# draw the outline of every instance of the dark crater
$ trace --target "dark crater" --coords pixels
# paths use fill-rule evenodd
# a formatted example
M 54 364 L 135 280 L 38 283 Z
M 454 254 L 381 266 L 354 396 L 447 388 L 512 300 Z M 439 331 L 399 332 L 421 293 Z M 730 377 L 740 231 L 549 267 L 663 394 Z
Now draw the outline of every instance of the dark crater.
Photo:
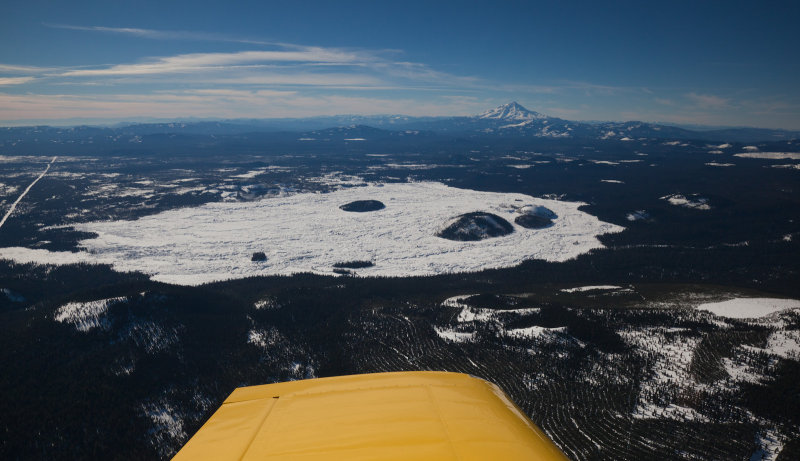
M 436 234 L 439 237 L 456 241 L 477 241 L 489 238 L 503 236 L 511 234 L 514 230 L 512 225 L 504 219 L 496 215 L 485 212 L 473 212 L 458 216 L 450 225 Z
M 367 212 L 380 210 L 386 207 L 382 202 L 375 200 L 358 200 L 340 206 L 339 208 L 344 211 L 353 212 Z
M 525 228 L 532 229 L 539 229 L 543 228 L 548 227 L 553 224 L 551 219 L 535 215 L 529 215 L 521 215 L 515 218 L 514 222 L 519 225 Z
M 515 218 L 514 222 L 523 227 L 529 229 L 539 229 L 551 226 L 553 221 L 557 216 L 552 210 L 542 206 L 528 206 L 519 210 L 522 214 Z
M 363 260 L 353 260 L 355 261 L 338 262 L 333 264 L 333 268 L 347 268 L 351 269 L 372 267 L 375 264 L 371 261 Z

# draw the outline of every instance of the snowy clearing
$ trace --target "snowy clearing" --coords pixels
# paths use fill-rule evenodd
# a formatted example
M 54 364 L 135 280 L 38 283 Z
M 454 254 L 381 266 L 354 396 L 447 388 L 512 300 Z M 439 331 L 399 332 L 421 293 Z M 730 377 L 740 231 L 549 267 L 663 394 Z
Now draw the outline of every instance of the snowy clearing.
M 356 271 L 361 276 L 398 276 L 429 275 L 514 266 L 528 259 L 540 259 L 557 262 L 569 260 L 592 249 L 603 247 L 596 236 L 623 231 L 622 227 L 604 222 L 578 209 L 583 203 L 541 199 L 521 194 L 483 192 L 449 187 L 438 182 L 373 184 L 363 187 L 351 187 L 324 194 L 309 193 L 252 202 L 216 202 L 197 207 L 172 210 L 130 221 L 91 222 L 72 225 L 77 230 L 99 234 L 97 238 L 84 240 L 79 243 L 87 252 L 53 252 L 16 247 L 0 249 L 0 258 L 45 264 L 85 262 L 111 264 L 118 271 L 141 271 L 159 281 L 187 285 L 252 276 L 308 272 L 331 274 L 334 263 L 355 260 L 375 261 L 375 266 Z M 476 211 L 490 212 L 513 219 L 525 205 L 546 206 L 558 216 L 550 227 L 533 230 L 514 224 L 514 232 L 506 236 L 471 242 L 458 242 L 440 238 L 435 235 L 453 216 Z M 339 209 L 339 205 L 366 198 L 386 203 L 386 209 L 367 213 L 348 213 Z M 254 252 L 265 252 L 268 261 L 253 263 L 250 259 Z
M 469 342 L 474 341 L 476 333 L 474 332 L 461 332 L 449 329 L 434 327 L 434 329 L 439 337 L 447 341 L 459 343 L 465 342 Z
M 579 292 L 596 291 L 619 290 L 624 287 L 612 285 L 597 285 L 595 286 L 584 286 L 565 289 L 560 290 L 563 292 L 570 293 Z
M 708 203 L 708 199 L 701 197 L 688 197 L 678 194 L 661 197 L 661 199 L 666 200 L 671 204 L 677 206 L 682 206 L 688 208 L 700 210 L 710 210 L 711 207 Z
M 800 170 L 800 164 L 781 164 L 779 165 L 771 165 L 772 168 L 793 169 L 797 169 Z
M 637 210 L 626 214 L 626 219 L 629 221 L 637 221 L 646 220 L 650 217 L 646 210 Z
M 127 300 L 127 297 L 117 297 L 85 302 L 74 302 L 68 303 L 59 307 L 54 316 L 54 320 L 60 323 L 68 323 L 74 325 L 77 330 L 83 332 L 87 332 L 94 328 L 103 327 L 106 323 L 104 316 L 107 311 L 109 306 Z
M 784 310 L 800 308 L 800 300 L 772 298 L 737 298 L 725 301 L 700 304 L 696 309 L 708 311 L 718 316 L 722 317 L 742 319 L 745 318 L 757 318 L 766 316 L 775 312 L 779 312 Z
M 508 336 L 518 338 L 538 338 L 548 334 L 561 333 L 566 331 L 565 327 L 548 328 L 539 326 L 530 326 L 532 327 L 505 330 L 505 334 Z
M 748 152 L 744 153 L 733 154 L 737 157 L 757 159 L 765 159 L 774 160 L 783 159 L 800 160 L 800 153 L 776 152 Z

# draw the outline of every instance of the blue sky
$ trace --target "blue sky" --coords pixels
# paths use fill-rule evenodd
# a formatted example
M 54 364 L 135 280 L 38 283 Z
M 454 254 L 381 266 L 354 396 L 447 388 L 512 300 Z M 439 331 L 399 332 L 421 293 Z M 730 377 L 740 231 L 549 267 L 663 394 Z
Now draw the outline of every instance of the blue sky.
M 800 2 L 678 1 L 593 1 L 501 2 L 459 1 L 271 2 L 138 1 L 68 2 L 4 0 L 0 6 L 0 124 L 59 119 L 116 120 L 144 117 L 179 118 L 289 117 L 340 114 L 468 115 L 513 100 L 541 113 L 576 120 L 636 120 L 715 125 L 738 125 L 800 129 L 800 33 Z

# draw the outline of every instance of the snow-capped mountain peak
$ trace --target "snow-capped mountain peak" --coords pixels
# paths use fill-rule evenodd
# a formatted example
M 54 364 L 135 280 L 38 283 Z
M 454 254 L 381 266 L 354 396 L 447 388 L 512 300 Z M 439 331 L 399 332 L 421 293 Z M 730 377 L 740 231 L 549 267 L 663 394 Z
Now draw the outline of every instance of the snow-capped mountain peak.
M 477 115 L 477 118 L 482 119 L 488 119 L 514 121 L 521 121 L 547 118 L 545 115 L 529 110 L 514 101 L 489 110 Z

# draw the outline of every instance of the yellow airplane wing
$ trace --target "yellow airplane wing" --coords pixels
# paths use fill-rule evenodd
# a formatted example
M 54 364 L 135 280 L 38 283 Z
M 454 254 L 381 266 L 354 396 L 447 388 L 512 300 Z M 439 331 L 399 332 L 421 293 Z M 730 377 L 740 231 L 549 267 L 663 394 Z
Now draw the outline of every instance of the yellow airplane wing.
M 527 418 L 496 385 L 461 373 L 437 372 L 395 372 L 323 378 L 238 388 L 174 457 L 174 461 L 199 460 L 225 461 L 230 460 L 411 460 L 566 460 L 565 456 L 540 429 Z

